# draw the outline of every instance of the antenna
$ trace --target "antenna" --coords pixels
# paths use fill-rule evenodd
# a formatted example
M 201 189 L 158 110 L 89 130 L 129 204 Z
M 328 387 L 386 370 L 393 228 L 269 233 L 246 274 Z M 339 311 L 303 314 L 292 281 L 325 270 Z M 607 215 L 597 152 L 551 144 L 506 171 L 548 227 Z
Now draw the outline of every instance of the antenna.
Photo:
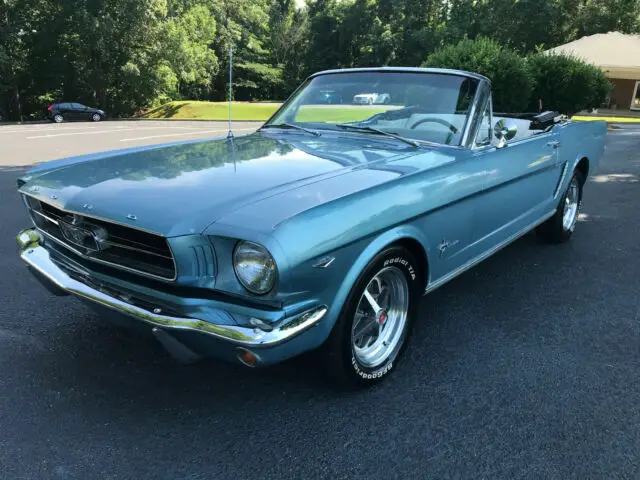
M 228 140 L 233 140 L 234 136 L 232 130 L 232 110 L 233 90 L 232 83 L 233 79 L 232 75 L 233 55 L 233 48 L 234 47 L 230 46 L 229 51 L 229 118 L 228 116 L 229 129 L 227 137 Z

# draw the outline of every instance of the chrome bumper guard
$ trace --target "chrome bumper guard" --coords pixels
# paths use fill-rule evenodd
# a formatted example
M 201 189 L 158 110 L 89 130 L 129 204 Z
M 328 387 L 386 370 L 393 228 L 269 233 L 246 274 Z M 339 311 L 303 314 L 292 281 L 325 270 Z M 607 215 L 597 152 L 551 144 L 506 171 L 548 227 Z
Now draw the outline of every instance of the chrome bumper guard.
M 259 328 L 215 324 L 201 319 L 185 317 L 174 317 L 152 312 L 125 302 L 86 285 L 70 277 L 52 261 L 48 251 L 39 244 L 39 234 L 33 230 L 25 230 L 18 235 L 17 240 L 21 248 L 21 259 L 38 273 L 60 289 L 157 327 L 167 329 L 196 331 L 239 346 L 252 347 L 273 347 L 290 339 L 317 324 L 326 315 L 327 306 L 319 306 L 298 315 L 284 319 L 277 323 Z

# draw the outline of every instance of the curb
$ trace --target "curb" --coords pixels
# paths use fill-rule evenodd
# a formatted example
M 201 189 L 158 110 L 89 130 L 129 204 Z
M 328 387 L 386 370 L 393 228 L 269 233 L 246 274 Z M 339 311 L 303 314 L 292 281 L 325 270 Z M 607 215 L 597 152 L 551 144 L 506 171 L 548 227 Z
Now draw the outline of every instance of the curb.
M 151 119 L 143 118 L 116 118 L 110 119 L 103 120 L 103 122 L 116 121 L 126 121 L 149 122 L 160 121 L 183 122 L 206 122 L 220 124 L 228 124 L 228 120 L 193 119 L 173 119 L 155 118 Z M 0 126 L 15 126 L 20 125 L 43 124 L 53 124 L 53 122 L 46 120 L 35 120 L 37 121 L 14 122 L 0 122 Z M 233 123 L 253 123 L 261 125 L 267 120 L 240 120 L 234 119 Z M 73 122 L 65 122 L 69 124 Z M 85 123 L 91 123 L 90 121 Z
M 112 119 L 118 121 L 160 121 L 183 122 L 211 122 L 228 124 L 228 120 L 198 119 L 186 119 L 156 118 L 124 118 L 122 119 Z M 263 124 L 267 120 L 243 120 L 233 119 L 232 122 L 252 123 Z
M 41 124 L 54 123 L 48 120 L 35 120 L 33 121 L 13 122 L 0 122 L 0 126 L 11 125 L 22 125 L 37 124 Z

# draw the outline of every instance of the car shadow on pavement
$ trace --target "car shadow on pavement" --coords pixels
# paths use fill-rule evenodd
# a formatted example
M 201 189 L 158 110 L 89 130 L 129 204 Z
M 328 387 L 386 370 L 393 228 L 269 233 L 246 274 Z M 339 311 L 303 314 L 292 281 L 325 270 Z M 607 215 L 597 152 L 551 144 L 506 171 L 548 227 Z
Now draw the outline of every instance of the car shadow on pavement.
M 534 236 L 530 234 L 474 270 L 453 281 L 422 300 L 421 311 L 410 345 L 394 377 L 368 392 L 342 394 L 331 387 L 314 355 L 309 354 L 272 367 L 257 369 L 206 359 L 190 365 L 176 363 L 151 335 L 103 323 L 89 308 L 72 298 L 53 300 L 66 302 L 64 310 L 67 314 L 62 325 L 58 323 L 37 333 L 40 338 L 39 348 L 31 348 L 30 354 L 21 359 L 47 391 L 60 391 L 88 416 L 114 420 L 103 408 L 104 401 L 115 401 L 133 414 L 129 421 L 142 421 L 149 411 L 175 411 L 186 409 L 200 415 L 227 414 L 238 406 L 259 397 L 263 403 L 286 395 L 292 402 L 303 404 L 319 397 L 330 398 L 380 394 L 398 384 L 420 384 L 426 381 L 442 381 L 447 378 L 450 366 L 457 369 L 455 358 L 464 348 L 464 344 L 486 335 L 486 329 L 513 330 L 526 329 L 515 315 L 510 320 L 492 317 L 491 307 L 483 311 L 482 302 L 493 297 L 498 277 L 510 274 L 508 268 L 518 271 L 535 257 L 545 263 Z M 528 296 L 512 295 L 508 310 L 522 311 Z M 475 315 L 468 315 L 470 304 Z

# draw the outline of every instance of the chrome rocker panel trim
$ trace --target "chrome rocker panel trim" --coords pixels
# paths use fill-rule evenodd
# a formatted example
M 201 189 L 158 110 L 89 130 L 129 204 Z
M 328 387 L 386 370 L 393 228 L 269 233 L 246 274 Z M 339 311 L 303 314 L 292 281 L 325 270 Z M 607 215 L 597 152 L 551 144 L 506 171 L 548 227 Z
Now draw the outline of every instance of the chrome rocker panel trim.
M 239 346 L 252 347 L 273 347 L 288 340 L 314 326 L 324 317 L 328 310 L 326 306 L 319 306 L 291 318 L 286 318 L 276 325 L 269 331 L 238 326 L 214 324 L 210 322 L 195 318 L 166 316 L 148 311 L 137 306 L 131 305 L 88 286 L 70 277 L 52 261 L 48 251 L 41 246 L 33 243 L 21 252 L 21 259 L 61 289 L 65 291 L 96 303 L 154 326 L 166 329 L 195 331 L 212 336 Z
M 424 292 L 425 295 L 435 290 L 490 257 L 497 252 L 506 247 L 550 218 L 556 213 L 556 209 L 545 214 L 544 216 L 490 249 L 459 267 L 458 269 L 454 270 L 430 284 L 428 286 Z

